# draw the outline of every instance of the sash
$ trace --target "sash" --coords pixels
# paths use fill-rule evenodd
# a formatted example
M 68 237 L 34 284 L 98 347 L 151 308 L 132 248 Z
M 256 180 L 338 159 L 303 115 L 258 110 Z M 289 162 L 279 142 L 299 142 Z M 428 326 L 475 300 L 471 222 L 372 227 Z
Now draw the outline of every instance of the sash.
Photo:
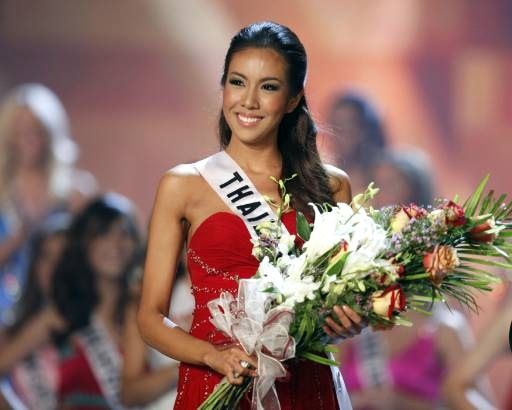
M 257 235 L 255 229 L 257 225 L 265 221 L 277 220 L 276 214 L 263 197 L 257 190 L 252 182 L 238 164 L 223 150 L 209 157 L 193 164 L 195 168 L 211 187 L 220 197 L 225 202 L 232 212 L 241 218 L 245 224 L 252 238 L 257 240 Z
M 113 343 L 106 330 L 99 320 L 93 319 L 91 325 L 84 329 L 78 332 L 77 337 L 92 371 L 105 399 L 108 403 L 110 409 L 119 410 L 125 409 L 120 400 L 120 383 L 121 361 L 120 353 Z
M 257 239 L 255 227 L 263 221 L 277 220 L 277 216 L 270 206 L 238 164 L 223 150 L 213 155 L 195 163 L 194 167 L 232 211 L 242 219 L 253 239 Z M 331 365 L 331 371 L 339 409 L 344 410 L 352 410 L 351 403 L 339 368 Z M 281 228 L 286 229 L 283 223 Z
M 26 404 L 31 408 L 37 408 L 43 410 L 54 410 L 57 406 L 56 394 L 58 357 L 56 352 L 52 347 L 48 346 L 41 349 L 15 367 L 12 374 L 12 379 L 15 389 Z

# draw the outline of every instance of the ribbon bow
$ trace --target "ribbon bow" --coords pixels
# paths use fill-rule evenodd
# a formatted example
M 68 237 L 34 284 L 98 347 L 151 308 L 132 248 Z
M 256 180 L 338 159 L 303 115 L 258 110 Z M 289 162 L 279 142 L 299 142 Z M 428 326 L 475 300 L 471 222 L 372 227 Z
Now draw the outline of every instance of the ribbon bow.
M 279 306 L 269 309 L 269 294 L 262 291 L 263 282 L 259 279 L 241 279 L 239 286 L 238 296 L 236 300 L 230 292 L 223 292 L 218 299 L 213 300 L 208 303 L 208 307 L 212 316 L 211 321 L 216 327 L 241 344 L 248 355 L 256 354 L 258 361 L 258 375 L 254 380 L 252 403 L 252 410 L 279 410 L 280 406 L 274 383 L 277 378 L 286 376 L 286 370 L 280 362 L 295 357 L 295 341 L 289 334 L 289 328 L 294 316 L 293 309 L 283 306 Z

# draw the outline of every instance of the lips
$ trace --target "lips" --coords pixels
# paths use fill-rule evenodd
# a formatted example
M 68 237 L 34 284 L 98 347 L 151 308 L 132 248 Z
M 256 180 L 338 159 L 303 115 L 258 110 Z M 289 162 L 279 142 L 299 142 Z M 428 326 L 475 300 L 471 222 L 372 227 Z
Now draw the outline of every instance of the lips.
M 248 115 L 240 113 L 237 113 L 236 116 L 238 121 L 242 126 L 249 127 L 257 125 L 263 118 L 262 116 Z

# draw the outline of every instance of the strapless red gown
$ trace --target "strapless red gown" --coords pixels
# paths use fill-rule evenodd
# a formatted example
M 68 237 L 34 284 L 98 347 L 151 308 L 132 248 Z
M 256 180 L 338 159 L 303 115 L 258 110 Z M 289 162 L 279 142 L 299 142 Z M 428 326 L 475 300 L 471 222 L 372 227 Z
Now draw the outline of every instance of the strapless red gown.
M 236 294 L 238 289 L 237 278 L 251 278 L 257 270 L 258 262 L 251 254 L 252 246 L 249 233 L 244 223 L 237 215 L 227 212 L 218 212 L 207 218 L 197 229 L 190 240 L 187 253 L 188 268 L 192 284 L 192 290 L 196 304 L 190 334 L 196 337 L 218 345 L 232 343 L 230 339 L 211 324 L 209 311 L 206 305 L 209 301 L 218 297 L 224 290 Z M 282 410 L 326 410 L 338 409 L 333 387 L 332 377 L 329 367 L 306 361 L 294 360 L 287 365 L 289 376 L 275 382 Z M 209 368 L 181 363 L 178 391 L 174 409 L 183 410 L 195 410 L 210 394 L 222 376 Z M 295 211 L 283 215 L 283 222 L 291 234 L 296 233 L 295 218 Z M 242 409 L 250 409 L 250 397 L 245 397 L 241 405 Z

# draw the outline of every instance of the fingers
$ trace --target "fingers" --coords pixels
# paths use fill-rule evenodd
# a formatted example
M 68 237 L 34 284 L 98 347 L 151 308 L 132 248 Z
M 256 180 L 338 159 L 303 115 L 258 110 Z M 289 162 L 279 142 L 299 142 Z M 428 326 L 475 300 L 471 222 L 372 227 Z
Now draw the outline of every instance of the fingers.
M 347 306 L 340 307 L 335 305 L 333 312 L 337 320 L 335 320 L 331 317 L 326 317 L 326 327 L 324 327 L 324 331 L 331 337 L 335 338 L 340 337 L 350 337 L 360 333 L 364 324 L 361 316 Z
M 226 361 L 225 374 L 231 384 L 242 384 L 244 376 L 249 376 L 253 377 L 257 376 L 257 362 L 254 357 L 247 355 L 244 351 L 237 348 L 229 348 L 226 352 L 229 356 Z

